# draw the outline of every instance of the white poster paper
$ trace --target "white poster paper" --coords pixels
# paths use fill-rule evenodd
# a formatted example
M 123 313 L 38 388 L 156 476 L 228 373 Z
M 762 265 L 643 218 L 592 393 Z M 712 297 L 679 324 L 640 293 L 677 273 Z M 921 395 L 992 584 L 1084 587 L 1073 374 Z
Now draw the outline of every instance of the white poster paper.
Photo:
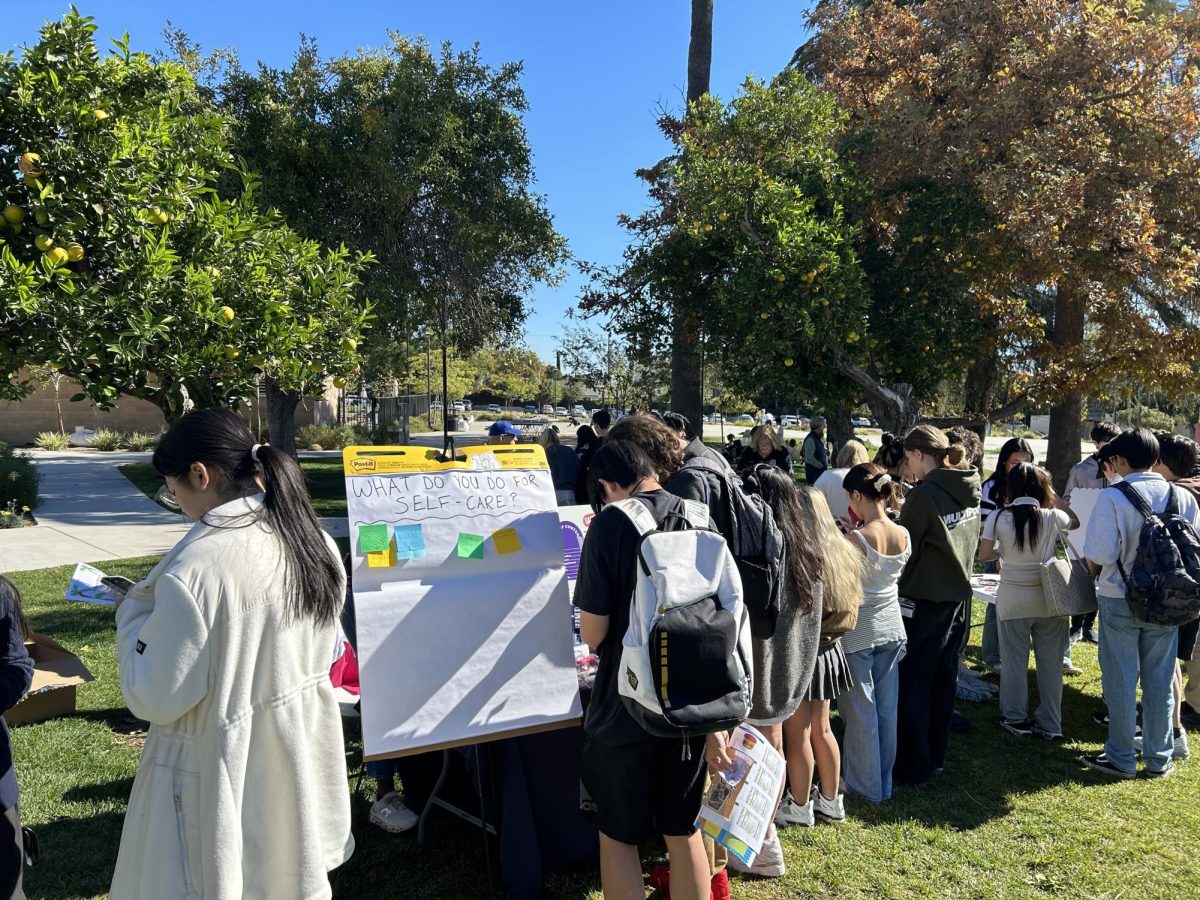
M 1065 534 L 1078 555 L 1082 558 L 1087 534 L 1088 524 L 1096 505 L 1101 489 L 1097 488 L 1076 488 L 1071 493 L 1070 500 L 1068 504 L 1079 519 L 1080 527 Z
M 345 455 L 365 751 L 368 757 L 383 758 L 421 749 L 474 742 L 576 719 L 581 713 L 569 620 L 570 609 L 562 539 L 553 490 L 542 447 L 479 447 L 487 456 L 483 469 L 472 466 L 473 448 L 466 448 L 467 462 L 439 463 L 429 460 L 427 448 L 347 448 Z

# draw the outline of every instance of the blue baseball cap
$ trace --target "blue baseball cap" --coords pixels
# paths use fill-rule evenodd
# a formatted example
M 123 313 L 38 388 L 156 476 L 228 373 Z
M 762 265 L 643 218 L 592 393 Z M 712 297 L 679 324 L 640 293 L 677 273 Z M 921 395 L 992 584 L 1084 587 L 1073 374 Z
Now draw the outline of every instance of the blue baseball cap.
M 517 437 L 521 437 L 524 433 L 509 421 L 505 420 L 500 420 L 495 422 L 489 427 L 488 436 L 494 436 L 511 435 Z

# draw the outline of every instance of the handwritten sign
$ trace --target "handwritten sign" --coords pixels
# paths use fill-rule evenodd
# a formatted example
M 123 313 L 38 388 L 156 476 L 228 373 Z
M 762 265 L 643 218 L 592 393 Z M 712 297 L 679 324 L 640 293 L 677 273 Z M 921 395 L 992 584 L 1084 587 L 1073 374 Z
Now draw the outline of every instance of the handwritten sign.
M 570 609 L 561 533 L 550 472 L 541 446 L 466 448 L 461 459 L 444 463 L 430 457 L 426 447 L 351 447 L 344 451 L 359 654 L 364 743 L 368 758 L 386 758 L 420 750 L 485 740 L 571 721 L 581 716 L 571 635 L 565 624 Z M 367 550 L 376 546 L 376 528 L 384 528 L 385 550 Z

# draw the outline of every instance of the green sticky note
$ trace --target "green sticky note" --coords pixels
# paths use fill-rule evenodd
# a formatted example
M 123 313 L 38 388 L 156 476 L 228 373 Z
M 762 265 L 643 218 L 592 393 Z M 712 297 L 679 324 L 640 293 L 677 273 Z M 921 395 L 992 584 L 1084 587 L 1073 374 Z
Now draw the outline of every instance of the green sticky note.
M 465 533 L 460 533 L 458 537 L 457 552 L 458 556 L 464 558 L 480 560 L 484 559 L 484 545 L 485 537 L 480 535 Z
M 378 524 L 374 525 L 364 525 L 359 528 L 359 549 L 362 554 L 374 553 L 388 550 L 390 542 L 389 528 L 387 524 Z

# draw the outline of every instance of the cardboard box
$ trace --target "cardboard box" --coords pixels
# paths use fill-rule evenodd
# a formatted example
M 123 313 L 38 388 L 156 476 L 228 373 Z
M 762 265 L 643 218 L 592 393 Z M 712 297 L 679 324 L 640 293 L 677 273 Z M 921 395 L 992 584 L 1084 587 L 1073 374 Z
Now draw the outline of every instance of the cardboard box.
M 68 715 L 76 710 L 76 690 L 79 685 L 95 679 L 79 658 L 46 635 L 30 632 L 26 641 L 26 648 L 35 664 L 30 689 L 14 707 L 4 713 L 4 718 L 10 726 Z

